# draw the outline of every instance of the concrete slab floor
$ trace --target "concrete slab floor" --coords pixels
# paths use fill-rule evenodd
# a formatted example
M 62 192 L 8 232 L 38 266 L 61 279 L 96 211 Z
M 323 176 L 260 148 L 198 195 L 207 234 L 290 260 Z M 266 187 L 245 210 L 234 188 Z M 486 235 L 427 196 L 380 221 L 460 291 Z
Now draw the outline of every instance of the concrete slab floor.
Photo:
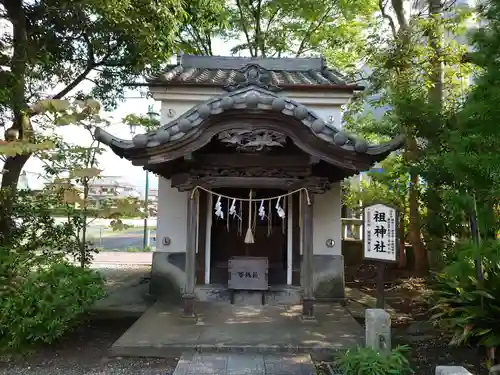
M 148 297 L 149 289 L 149 283 L 142 280 L 142 278 L 148 275 L 149 268 L 142 266 L 136 266 L 124 268 L 116 267 L 94 266 L 92 267 L 103 275 L 107 281 L 105 286 L 107 294 L 104 298 L 96 302 L 88 311 L 95 317 L 124 316 L 139 317 L 151 306 L 152 302 Z
M 182 356 L 178 363 L 173 375 L 279 375 L 315 375 L 315 368 L 309 355 L 271 355 L 247 354 L 187 353 Z
M 177 307 L 167 306 L 158 302 L 151 307 L 112 345 L 111 354 L 117 356 L 162 357 L 179 356 L 185 351 L 212 352 L 279 353 L 328 353 L 335 350 L 340 350 L 361 344 L 364 332 L 362 328 L 342 306 L 336 305 L 319 304 L 315 306 L 316 322 L 301 322 L 301 306 L 237 306 L 224 302 L 217 303 L 211 302 L 197 302 L 198 320 L 183 320 L 181 316 L 181 309 Z

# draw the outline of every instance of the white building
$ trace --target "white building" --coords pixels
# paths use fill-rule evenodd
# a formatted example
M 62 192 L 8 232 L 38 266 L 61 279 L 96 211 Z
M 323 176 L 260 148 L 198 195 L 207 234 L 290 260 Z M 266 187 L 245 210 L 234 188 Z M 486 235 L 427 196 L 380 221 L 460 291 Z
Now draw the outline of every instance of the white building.
M 121 180 L 120 177 L 107 176 L 94 179 L 89 185 L 89 200 L 98 210 L 104 202 L 124 198 L 139 198 L 140 194 L 135 186 Z

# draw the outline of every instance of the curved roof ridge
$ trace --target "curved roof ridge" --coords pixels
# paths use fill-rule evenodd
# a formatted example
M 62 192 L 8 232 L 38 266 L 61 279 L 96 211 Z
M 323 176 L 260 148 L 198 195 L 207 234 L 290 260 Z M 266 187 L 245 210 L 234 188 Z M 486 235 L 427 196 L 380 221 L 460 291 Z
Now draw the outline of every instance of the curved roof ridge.
M 96 129 L 95 135 L 98 140 L 109 146 L 125 149 L 154 147 L 166 144 L 174 144 L 195 132 L 205 120 L 212 116 L 220 114 L 226 111 L 253 110 L 269 111 L 288 116 L 301 123 L 306 127 L 316 136 L 324 141 L 348 151 L 376 155 L 389 152 L 402 146 L 405 137 L 396 137 L 393 141 L 378 145 L 371 145 L 363 139 L 342 130 L 331 124 L 327 124 L 322 117 L 313 110 L 294 100 L 256 86 L 248 86 L 243 88 L 217 96 L 195 106 L 177 118 L 161 126 L 156 130 L 134 136 L 133 141 L 120 139 L 101 129 Z

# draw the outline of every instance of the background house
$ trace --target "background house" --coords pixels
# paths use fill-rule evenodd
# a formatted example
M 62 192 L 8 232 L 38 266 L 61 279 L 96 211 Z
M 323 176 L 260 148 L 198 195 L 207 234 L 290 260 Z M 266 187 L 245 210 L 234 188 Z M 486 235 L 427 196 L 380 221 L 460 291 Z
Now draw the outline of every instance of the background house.
M 141 194 L 134 185 L 123 181 L 121 177 L 115 176 L 109 176 L 100 178 L 93 180 L 89 187 L 89 203 L 97 209 L 101 208 L 106 201 L 123 198 L 140 198 Z

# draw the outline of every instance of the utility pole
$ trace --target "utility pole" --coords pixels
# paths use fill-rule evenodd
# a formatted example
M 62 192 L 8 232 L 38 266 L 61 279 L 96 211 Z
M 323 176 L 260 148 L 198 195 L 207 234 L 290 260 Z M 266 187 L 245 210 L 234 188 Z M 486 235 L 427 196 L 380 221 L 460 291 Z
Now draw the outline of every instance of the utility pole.
M 144 207 L 144 211 L 145 215 L 144 219 L 143 238 L 143 249 L 146 250 L 149 245 L 149 234 L 148 227 L 149 205 L 149 172 L 150 171 L 146 170 L 145 179 L 145 188 Z M 151 120 L 154 118 L 155 114 L 153 110 L 153 105 L 148 105 L 148 115 Z
M 148 221 L 149 209 L 148 205 L 149 195 L 149 171 L 146 170 L 145 181 L 145 194 L 144 207 L 145 215 L 144 219 L 143 240 L 143 249 L 146 250 L 149 245 Z

